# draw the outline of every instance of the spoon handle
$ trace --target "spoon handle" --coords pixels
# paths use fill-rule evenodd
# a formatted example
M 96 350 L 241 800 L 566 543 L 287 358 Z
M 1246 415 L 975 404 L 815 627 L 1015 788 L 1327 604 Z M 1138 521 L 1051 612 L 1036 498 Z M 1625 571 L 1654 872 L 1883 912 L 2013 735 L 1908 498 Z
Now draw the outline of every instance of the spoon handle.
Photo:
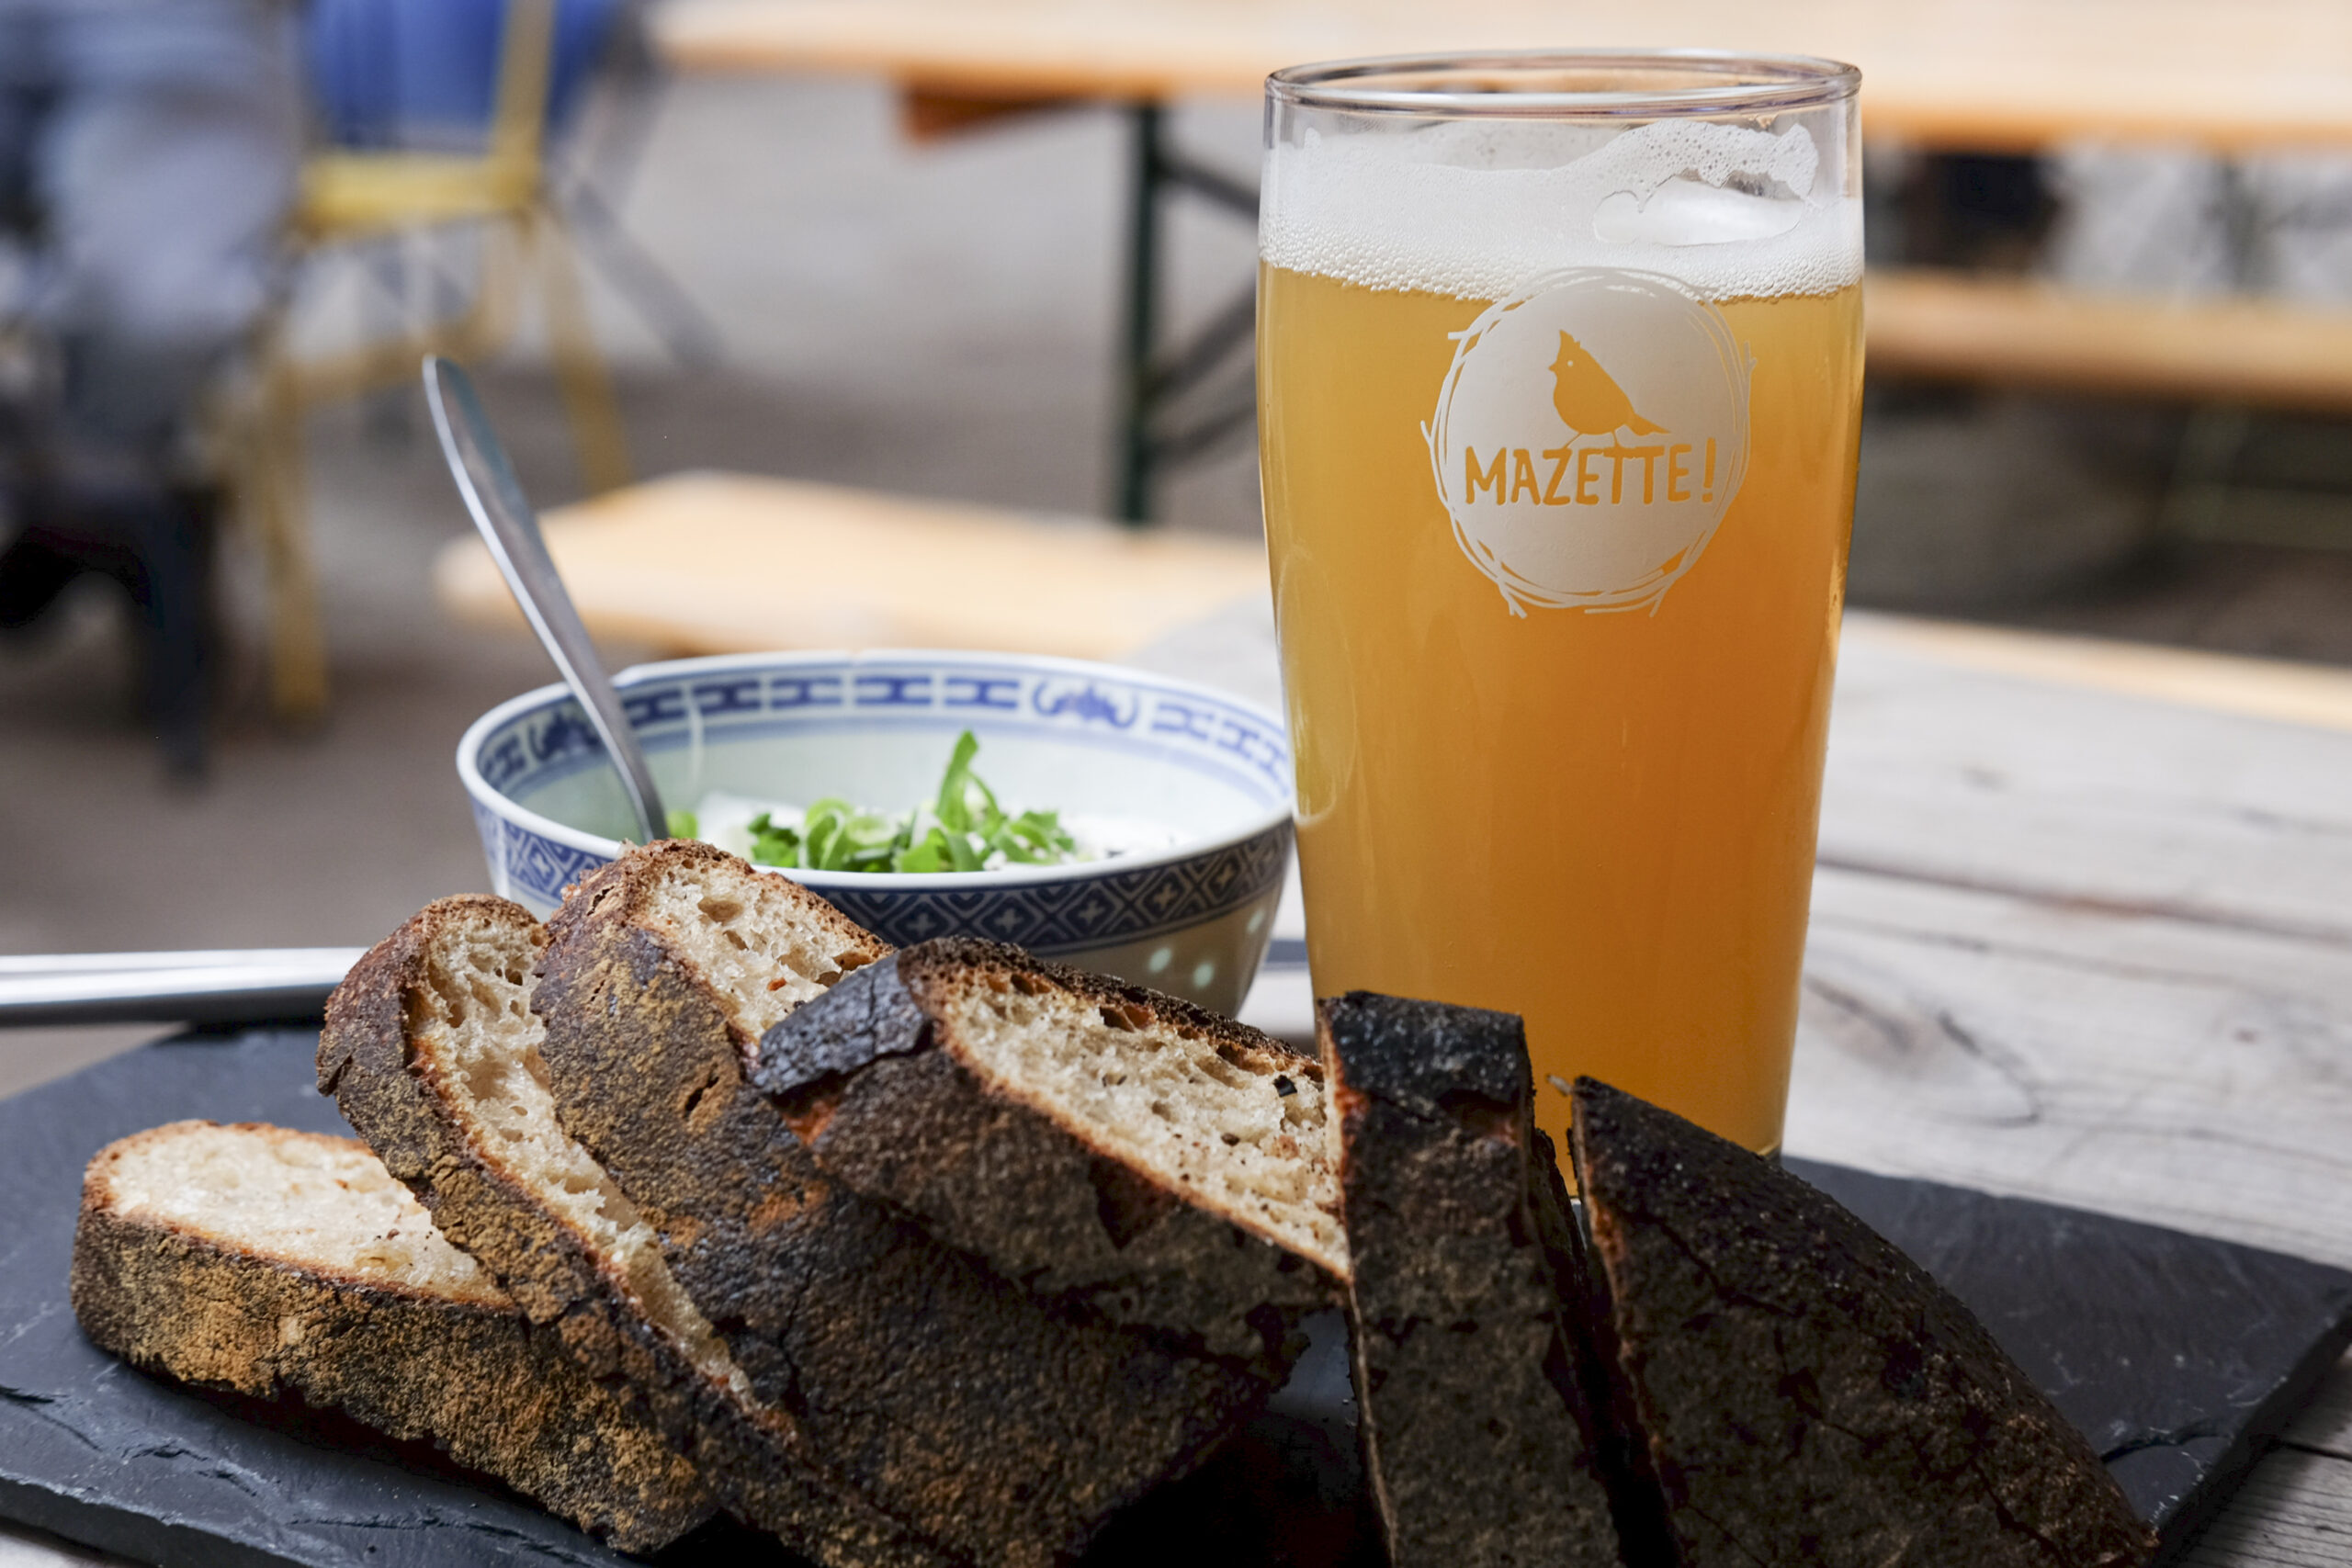
M 424 382 L 435 430 L 453 478 L 470 514 L 523 611 L 568 685 L 585 705 L 590 722 L 616 766 L 645 843 L 667 836 L 666 817 L 657 787 L 617 696 L 548 549 L 542 532 L 468 375 L 457 364 L 437 355 L 424 358 Z
M 0 961 L 0 1028 L 139 1021 L 214 1024 L 318 1016 L 329 996 L 366 950 L 352 948 L 255 951 L 31 955 Z

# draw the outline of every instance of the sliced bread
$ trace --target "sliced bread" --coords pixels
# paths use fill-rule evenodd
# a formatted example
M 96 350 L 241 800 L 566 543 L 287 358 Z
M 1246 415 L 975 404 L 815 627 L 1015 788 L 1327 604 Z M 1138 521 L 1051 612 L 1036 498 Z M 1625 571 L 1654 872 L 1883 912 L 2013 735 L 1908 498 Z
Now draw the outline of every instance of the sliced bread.
M 1574 1085 L 1571 1145 L 1617 1353 L 1613 1369 L 1652 1455 L 1671 1528 L 1686 1568 L 1741 1565 L 2131 1568 L 2148 1562 L 2155 1542 L 2094 1452 L 1962 1304 L 1915 1264 L 1828 1197 L 1770 1163 L 1659 1108 L 1586 1077 Z
M 884 955 L 885 949 L 798 886 L 701 844 L 664 843 L 632 852 L 582 882 L 552 919 L 533 1005 L 546 1022 L 543 1061 L 562 1122 L 641 1209 L 657 1215 L 674 1277 L 711 1319 L 761 1404 L 788 1413 L 809 1450 L 906 1529 L 973 1562 L 1043 1565 L 1076 1551 L 1111 1512 L 1198 1461 L 1267 1398 L 1273 1382 L 1263 1366 L 1182 1352 L 1153 1336 L 1057 1312 L 962 1250 L 941 1245 L 902 1213 L 830 1179 L 746 1071 L 759 1038 L 786 1012 Z M 705 1471 L 725 1495 L 728 1467 L 704 1457 Z
M 418 1193 L 446 1235 L 492 1271 L 536 1323 L 551 1325 L 594 1379 L 630 1398 L 692 1459 L 729 1508 L 834 1568 L 927 1567 L 954 1561 L 809 1457 L 787 1412 L 755 1398 L 728 1344 L 672 1270 L 658 1215 L 644 1213 L 559 1123 L 541 1055 L 544 1029 L 529 1004 L 544 931 L 526 909 L 502 899 L 469 896 L 434 903 L 368 954 L 330 999 L 319 1053 L 319 1080 L 394 1176 Z M 782 1278 L 743 1285 L 788 1293 Z
M 1325 1139 L 1322 1064 L 1272 1038 L 1167 996 L 1041 961 L 1012 946 L 947 938 L 907 949 L 858 973 L 765 1032 L 752 1075 L 831 1178 L 916 1216 L 935 1238 L 978 1254 L 1006 1279 L 1093 1320 L 1150 1327 L 1192 1348 L 1287 1370 L 1290 1331 L 1306 1313 L 1332 1305 L 1347 1264 Z
M 1317 1030 L 1331 1100 L 1331 1158 L 1339 1172 L 1351 1272 L 1348 1297 L 1367 1471 L 1394 1568 L 1502 1568 L 1506 1565 L 1613 1568 L 1621 1562 L 1621 1528 L 1611 1499 L 1606 1443 L 1588 1401 L 1582 1341 L 1572 1314 L 1586 1294 L 1552 1148 L 1532 1122 L 1532 1074 L 1520 1020 L 1512 1015 L 1356 992 L 1317 1002 Z
M 74 1246 L 70 1287 L 75 1314 L 93 1342 L 135 1364 L 181 1380 L 265 1399 L 291 1395 L 315 1407 L 337 1409 L 399 1438 L 432 1440 L 460 1463 L 492 1475 L 625 1551 L 650 1551 L 670 1542 L 717 1511 L 693 1469 L 651 1428 L 589 1379 L 550 1334 L 535 1328 L 489 1273 L 442 1236 L 411 1194 L 357 1142 L 267 1126 L 185 1121 L 111 1143 L 89 1163 Z

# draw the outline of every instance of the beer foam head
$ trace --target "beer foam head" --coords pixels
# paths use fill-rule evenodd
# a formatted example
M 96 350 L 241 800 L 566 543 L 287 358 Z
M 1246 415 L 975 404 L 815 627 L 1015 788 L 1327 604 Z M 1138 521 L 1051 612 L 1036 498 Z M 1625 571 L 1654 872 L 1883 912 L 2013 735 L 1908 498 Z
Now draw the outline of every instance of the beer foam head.
M 1862 260 L 1860 209 L 1802 123 L 1775 132 L 1704 120 L 1661 120 L 1629 129 L 1469 118 L 1338 136 L 1309 127 L 1296 141 L 1278 141 L 1266 159 L 1260 254 L 1270 265 L 1384 289 L 1414 289 L 1469 299 L 1500 299 L 1537 275 L 1573 265 L 1632 268 L 1670 276 L 1702 296 L 1715 299 L 1830 292 L 1860 280 Z

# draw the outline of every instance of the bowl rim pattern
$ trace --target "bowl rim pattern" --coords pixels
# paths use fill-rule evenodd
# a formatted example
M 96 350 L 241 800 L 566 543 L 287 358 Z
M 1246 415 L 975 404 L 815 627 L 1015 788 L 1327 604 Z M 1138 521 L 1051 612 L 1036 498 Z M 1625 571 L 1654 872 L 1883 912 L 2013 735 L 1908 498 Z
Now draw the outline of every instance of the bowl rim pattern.
M 961 650 L 895 649 L 801 650 L 722 655 L 645 663 L 622 671 L 615 678 L 625 701 L 644 686 L 687 688 L 695 712 L 659 715 L 659 718 L 695 717 L 712 679 L 771 672 L 801 682 L 838 680 L 884 680 L 888 666 L 926 665 L 944 671 L 1015 669 L 1082 683 L 1078 694 L 1098 695 L 1094 682 L 1108 682 L 1160 698 L 1154 722 L 1177 715 L 1188 739 L 1205 739 L 1199 724 L 1226 726 L 1214 744 L 1261 775 L 1279 799 L 1230 829 L 1186 839 L 1165 850 L 1062 866 L 1011 867 L 987 873 L 889 874 L 787 870 L 786 874 L 827 897 L 875 912 L 922 897 L 955 896 L 959 902 L 986 903 L 978 895 L 1078 886 L 1114 875 L 1140 889 L 1146 873 L 1166 873 L 1208 857 L 1222 857 L 1238 897 L 1217 903 L 1227 909 L 1254 891 L 1269 858 L 1278 882 L 1293 831 L 1288 737 L 1282 720 L 1265 708 L 1229 693 L 1151 671 L 1050 656 Z M 560 682 L 538 687 L 498 704 L 469 725 L 458 745 L 456 761 L 488 859 L 529 889 L 553 900 L 567 883 L 619 853 L 623 841 L 575 829 L 519 804 L 489 780 L 480 761 L 489 741 L 528 715 L 572 702 Z M 851 699 L 820 705 L 841 707 L 844 727 L 875 711 Z M 942 682 L 963 682 L 986 697 L 988 682 L 972 673 L 947 673 Z M 1125 727 L 1141 716 L 1141 702 L 1125 719 L 1097 714 L 1103 723 Z M 582 765 L 604 765 L 601 750 L 591 740 Z M 1194 897 L 1170 904 L 1204 914 Z M 1149 901 L 1169 900 L 1166 875 Z M 948 703 L 908 705 L 934 715 Z M 1175 918 L 1152 928 L 1170 931 L 1189 921 Z M 782 720 L 778 724 L 806 729 L 813 721 Z M 1070 729 L 1069 733 L 1102 738 L 1102 730 Z M 820 673 L 846 667 L 846 677 Z

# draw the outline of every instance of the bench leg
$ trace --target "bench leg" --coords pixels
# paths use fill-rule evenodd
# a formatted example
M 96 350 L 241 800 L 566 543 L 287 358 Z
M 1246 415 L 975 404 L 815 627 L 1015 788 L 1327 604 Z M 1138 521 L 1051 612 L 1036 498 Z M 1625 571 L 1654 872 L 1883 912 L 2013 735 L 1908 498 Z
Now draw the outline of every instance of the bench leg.
M 1162 181 L 1162 107 L 1155 102 L 1130 105 L 1132 152 L 1128 244 L 1119 371 L 1122 423 L 1118 438 L 1118 470 L 1114 516 L 1136 525 L 1150 520 L 1154 466 L 1150 425 L 1153 400 L 1152 372 L 1158 329 L 1159 283 L 1159 212 Z
M 532 214 L 528 237 L 539 265 L 551 344 L 559 382 L 578 447 L 583 479 L 593 494 L 626 486 L 632 477 L 626 435 L 607 369 L 597 351 L 567 230 L 552 209 L 543 207 Z
M 308 503 L 302 404 L 291 368 L 270 369 L 249 438 L 247 496 L 264 555 L 268 597 L 271 705 L 277 718 L 297 723 L 314 722 L 323 714 L 328 698 L 327 656 Z
M 141 707 L 158 733 L 167 768 L 181 778 L 201 775 L 207 762 L 210 677 L 215 634 L 212 562 L 217 506 L 209 495 L 120 485 L 74 489 L 37 484 L 18 498 L 29 520 L 0 556 L 0 629 L 16 630 L 36 623 L 69 582 L 87 572 L 116 580 L 130 598 L 141 671 Z
M 212 548 L 216 505 L 209 498 L 174 495 L 140 505 L 126 522 L 139 569 L 134 594 L 141 611 L 147 706 L 156 727 L 168 770 L 181 778 L 199 777 L 207 765 L 210 674 L 213 662 Z

